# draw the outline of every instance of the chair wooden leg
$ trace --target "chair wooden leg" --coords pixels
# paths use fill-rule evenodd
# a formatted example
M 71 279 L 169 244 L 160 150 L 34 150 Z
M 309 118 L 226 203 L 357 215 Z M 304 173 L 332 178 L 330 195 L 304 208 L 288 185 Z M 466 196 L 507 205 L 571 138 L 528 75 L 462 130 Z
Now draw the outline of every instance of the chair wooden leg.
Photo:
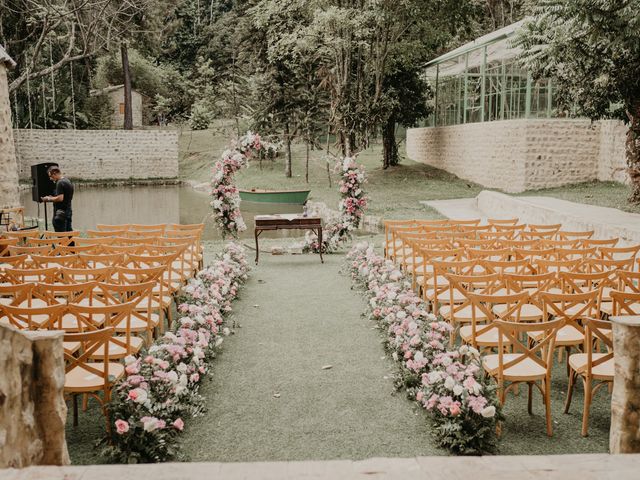
M 549 376 L 545 378 L 544 385 L 544 396 L 545 406 L 546 426 L 547 434 L 550 438 L 553 434 L 552 426 L 551 407 L 551 397 L 550 393 L 551 389 L 551 380 Z
M 575 384 L 576 376 L 576 372 L 571 371 L 569 377 L 569 381 L 566 400 L 565 403 L 564 413 L 566 414 L 569 413 L 570 406 L 571 404 L 573 391 Z
M 532 412 L 532 402 L 533 390 L 533 386 L 532 382 L 529 382 L 527 383 L 528 387 L 528 412 L 531 416 Z
M 582 427 L 581 436 L 588 436 L 588 427 L 590 407 L 592 400 L 592 379 L 588 377 L 583 379 L 584 387 L 584 401 L 583 414 Z
M 88 402 L 89 398 L 87 394 L 83 394 L 82 397 L 82 411 L 85 412 L 87 411 L 88 407 Z

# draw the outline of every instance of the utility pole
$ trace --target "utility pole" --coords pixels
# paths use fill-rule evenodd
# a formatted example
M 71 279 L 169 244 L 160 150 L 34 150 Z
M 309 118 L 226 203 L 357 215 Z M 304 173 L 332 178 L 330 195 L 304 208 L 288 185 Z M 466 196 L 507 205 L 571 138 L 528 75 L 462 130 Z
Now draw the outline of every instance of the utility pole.
M 130 73 L 127 47 L 126 43 L 121 43 L 121 52 L 124 81 L 124 130 L 133 130 L 132 107 L 131 78 Z

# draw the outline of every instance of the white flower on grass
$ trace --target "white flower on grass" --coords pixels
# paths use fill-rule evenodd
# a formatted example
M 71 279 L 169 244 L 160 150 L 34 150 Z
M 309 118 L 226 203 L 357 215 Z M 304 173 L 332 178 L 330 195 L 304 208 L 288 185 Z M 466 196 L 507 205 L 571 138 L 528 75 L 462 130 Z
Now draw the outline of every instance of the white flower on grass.
M 414 356 L 414 360 L 420 362 L 418 361 L 422 361 L 424 359 L 424 355 L 422 351 L 417 351 Z
M 464 389 L 463 389 L 462 385 L 458 384 L 457 384 L 453 387 L 453 391 L 454 395 L 459 396 L 461 395 Z
M 436 382 L 440 380 L 441 376 L 440 372 L 436 371 L 433 371 L 428 374 L 428 380 L 430 384 L 436 383 Z
M 481 412 L 482 417 L 489 418 L 494 417 L 496 413 L 496 410 L 494 406 L 486 406 Z
M 125 365 L 129 365 L 136 361 L 136 357 L 132 355 L 129 355 L 124 358 Z
M 393 352 L 392 355 L 392 357 L 394 361 L 398 361 L 398 356 L 397 352 Z
M 445 379 L 444 386 L 449 390 L 453 390 L 456 384 L 455 380 L 450 376 L 449 376 Z
M 172 370 L 173 371 L 168 372 L 167 377 L 167 378 L 172 384 L 176 384 L 178 381 L 178 376 L 176 372 Z
M 180 373 L 185 373 L 187 370 L 187 365 L 184 363 L 182 362 L 178 364 L 177 369 Z

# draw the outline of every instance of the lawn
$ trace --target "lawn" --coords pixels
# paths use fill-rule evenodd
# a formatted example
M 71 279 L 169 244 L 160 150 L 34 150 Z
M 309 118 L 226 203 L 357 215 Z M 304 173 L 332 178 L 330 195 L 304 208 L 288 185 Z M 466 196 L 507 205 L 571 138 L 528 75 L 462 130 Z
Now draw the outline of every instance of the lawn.
M 401 149 L 401 165 L 384 170 L 381 163 L 382 151 L 381 145 L 374 143 L 370 148 L 359 154 L 358 159 L 366 168 L 369 178 L 367 189 L 370 199 L 368 214 L 381 217 L 406 218 L 439 218 L 439 213 L 420 204 L 421 200 L 432 200 L 473 197 L 483 189 L 480 185 L 461 179 L 445 171 L 412 161 L 406 157 L 403 143 Z M 306 188 L 311 189 L 310 200 L 324 202 L 332 208 L 336 208 L 339 198 L 336 186 L 338 176 L 332 173 L 332 186 L 328 183 L 325 151 L 311 150 L 309 170 L 309 183 L 305 183 L 305 145 L 295 143 L 292 148 L 293 156 L 293 178 L 286 178 L 284 174 L 284 155 L 273 161 L 263 161 L 261 168 L 256 161 L 237 175 L 237 184 L 241 188 L 293 189 Z M 194 131 L 184 130 L 180 137 L 180 176 L 182 180 L 197 183 L 208 182 L 212 166 L 226 147 L 233 134 L 233 126 L 230 122 L 220 120 L 209 130 Z M 552 196 L 570 201 L 615 208 L 640 214 L 640 205 L 628 204 L 629 190 L 627 186 L 613 182 L 589 182 L 569 186 L 526 192 L 518 195 Z

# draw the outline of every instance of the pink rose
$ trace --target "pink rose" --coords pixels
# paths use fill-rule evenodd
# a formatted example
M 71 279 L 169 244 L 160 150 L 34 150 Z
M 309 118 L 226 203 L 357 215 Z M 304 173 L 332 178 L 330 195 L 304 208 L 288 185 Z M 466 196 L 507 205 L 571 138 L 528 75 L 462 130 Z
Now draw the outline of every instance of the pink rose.
M 128 432 L 129 430 L 129 426 L 128 422 L 119 419 L 115 421 L 116 430 L 119 435 L 121 435 Z
M 459 402 L 453 402 L 449 409 L 451 414 L 451 415 L 455 416 L 459 415 L 461 411 Z
M 180 431 L 183 431 L 184 427 L 184 423 L 182 419 L 180 417 L 173 422 L 173 427 Z
M 418 391 L 416 395 L 416 399 L 419 403 L 420 402 L 423 400 L 424 396 L 424 392 L 422 391 Z

